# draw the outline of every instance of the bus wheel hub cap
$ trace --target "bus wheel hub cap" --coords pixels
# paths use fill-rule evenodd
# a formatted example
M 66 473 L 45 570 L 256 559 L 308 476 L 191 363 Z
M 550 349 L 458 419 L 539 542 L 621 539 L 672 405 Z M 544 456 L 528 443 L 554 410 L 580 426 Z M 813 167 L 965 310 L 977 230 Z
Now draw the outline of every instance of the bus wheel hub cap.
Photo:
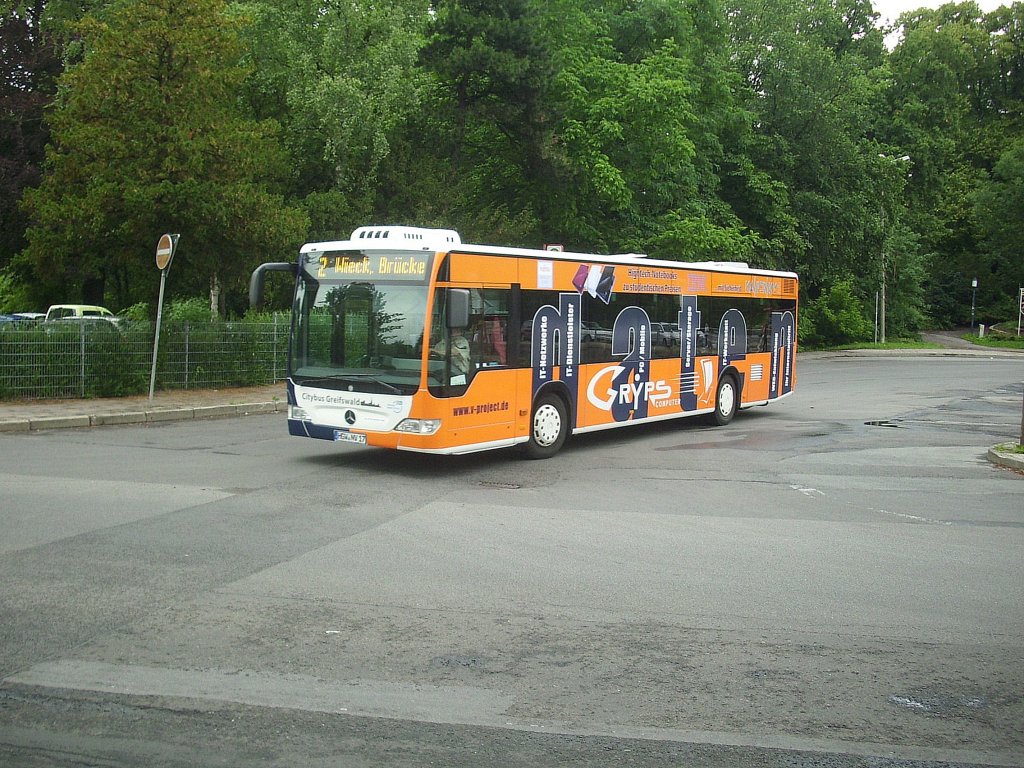
M 550 446 L 557 440 L 561 427 L 560 418 L 557 409 L 553 406 L 549 405 L 545 405 L 537 410 L 534 419 L 534 435 L 537 442 L 543 446 Z

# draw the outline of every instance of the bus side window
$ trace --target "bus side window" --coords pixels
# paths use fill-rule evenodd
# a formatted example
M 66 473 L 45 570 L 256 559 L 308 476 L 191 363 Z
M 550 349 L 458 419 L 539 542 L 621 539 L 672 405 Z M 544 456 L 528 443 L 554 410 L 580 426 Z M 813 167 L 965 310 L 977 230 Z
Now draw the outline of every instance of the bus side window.
M 489 364 L 507 365 L 507 349 L 506 332 L 507 316 L 488 316 L 483 319 L 480 332 L 481 336 L 481 361 L 485 366 Z
M 505 289 L 485 288 L 480 291 L 474 310 L 477 314 L 473 317 L 472 332 L 472 346 L 474 358 L 474 369 L 480 369 L 507 366 L 509 362 L 508 327 L 510 290 Z
M 500 364 L 504 366 L 508 364 L 508 345 L 505 339 L 505 317 L 487 317 L 484 321 L 484 332 Z

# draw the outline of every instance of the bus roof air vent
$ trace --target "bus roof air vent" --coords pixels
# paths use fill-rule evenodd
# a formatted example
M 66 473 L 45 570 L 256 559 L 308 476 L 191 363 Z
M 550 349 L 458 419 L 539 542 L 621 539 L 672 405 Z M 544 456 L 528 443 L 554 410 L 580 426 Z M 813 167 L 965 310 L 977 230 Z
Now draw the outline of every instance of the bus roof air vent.
M 460 236 L 456 230 L 423 228 L 403 226 L 362 226 L 353 231 L 349 239 L 354 243 L 358 243 L 361 247 L 416 248 L 427 250 L 442 250 L 461 243 Z

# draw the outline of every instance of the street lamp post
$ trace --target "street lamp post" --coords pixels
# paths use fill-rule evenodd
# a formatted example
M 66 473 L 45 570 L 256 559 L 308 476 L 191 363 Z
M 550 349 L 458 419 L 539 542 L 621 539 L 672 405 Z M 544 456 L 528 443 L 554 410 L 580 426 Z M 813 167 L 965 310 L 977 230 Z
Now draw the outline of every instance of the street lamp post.
M 975 317 L 976 295 L 976 291 L 978 284 L 977 277 L 972 280 L 972 296 L 971 319 L 971 331 L 974 332 L 975 326 Z

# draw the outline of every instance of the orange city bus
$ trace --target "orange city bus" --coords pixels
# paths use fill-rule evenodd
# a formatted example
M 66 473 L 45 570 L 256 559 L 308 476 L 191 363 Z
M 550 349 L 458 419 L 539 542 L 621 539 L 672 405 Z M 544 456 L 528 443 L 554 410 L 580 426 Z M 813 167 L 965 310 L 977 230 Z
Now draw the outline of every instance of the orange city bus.
M 791 394 L 794 388 L 798 281 L 795 273 L 752 269 L 743 263 L 655 261 L 637 254 L 603 255 L 463 244 L 456 231 L 393 226 L 357 228 L 348 240 L 304 244 L 297 262 L 261 264 L 252 275 L 250 303 L 261 304 L 266 272 L 288 270 L 295 276 L 287 383 L 289 433 L 293 435 L 428 453 L 459 454 L 521 444 L 530 458 L 545 458 L 557 452 L 570 434 L 703 414 L 724 426 L 740 408 L 766 404 Z

